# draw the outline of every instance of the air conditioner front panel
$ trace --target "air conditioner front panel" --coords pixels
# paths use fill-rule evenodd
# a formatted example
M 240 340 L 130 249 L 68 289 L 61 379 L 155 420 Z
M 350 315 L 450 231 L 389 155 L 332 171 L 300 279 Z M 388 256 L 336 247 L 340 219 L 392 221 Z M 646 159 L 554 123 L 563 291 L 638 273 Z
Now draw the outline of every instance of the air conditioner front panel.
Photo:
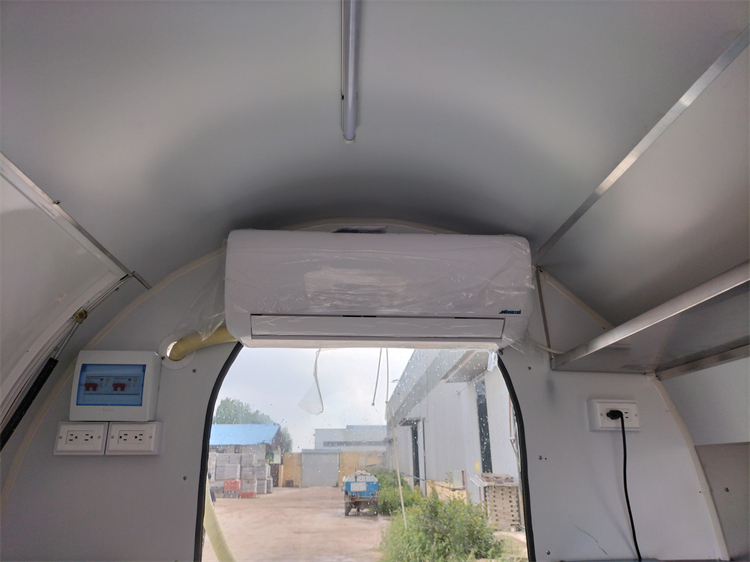
M 380 339 L 440 339 L 451 340 L 464 339 L 472 341 L 483 340 L 500 340 L 503 335 L 504 319 L 472 319 L 392 317 L 273 316 L 251 316 L 252 338 L 275 337 L 290 338 L 294 337 L 337 338 L 347 334 L 354 334 L 358 337 Z
M 225 290 L 227 327 L 239 339 L 252 337 L 251 316 L 421 318 L 436 317 L 450 319 L 504 319 L 504 335 L 525 331 L 531 309 L 533 291 L 529 245 L 525 239 L 513 236 L 475 236 L 432 234 L 372 234 L 241 230 L 232 232 L 228 240 Z

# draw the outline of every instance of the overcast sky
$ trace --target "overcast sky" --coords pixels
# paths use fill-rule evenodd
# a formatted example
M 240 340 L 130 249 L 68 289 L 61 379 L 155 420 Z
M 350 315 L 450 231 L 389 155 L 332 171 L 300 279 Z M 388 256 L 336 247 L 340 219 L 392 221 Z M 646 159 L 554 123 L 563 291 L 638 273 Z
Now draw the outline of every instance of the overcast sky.
M 295 451 L 314 447 L 314 429 L 340 427 L 359 424 L 385 425 L 386 365 L 384 350 L 375 407 L 371 406 L 377 373 L 379 349 L 333 349 L 321 351 L 318 362 L 318 375 L 324 410 L 316 416 L 301 408 L 299 404 L 314 384 L 313 371 L 316 349 L 271 349 L 244 348 L 233 364 L 220 390 L 217 405 L 225 397 L 236 398 L 267 414 L 279 424 L 288 428 L 292 436 Z M 412 349 L 388 349 L 390 372 L 387 390 L 392 393 L 396 383 L 390 382 L 400 377 L 412 353 Z

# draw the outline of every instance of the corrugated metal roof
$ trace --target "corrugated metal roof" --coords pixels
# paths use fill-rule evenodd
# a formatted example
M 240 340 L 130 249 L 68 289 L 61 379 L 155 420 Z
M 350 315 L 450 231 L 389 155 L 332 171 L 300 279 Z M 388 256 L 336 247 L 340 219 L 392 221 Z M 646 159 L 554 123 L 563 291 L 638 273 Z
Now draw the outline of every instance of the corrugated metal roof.
M 270 444 L 281 426 L 274 424 L 216 424 L 211 427 L 210 441 L 209 442 L 210 446 L 233 445 L 252 445 L 264 443 Z

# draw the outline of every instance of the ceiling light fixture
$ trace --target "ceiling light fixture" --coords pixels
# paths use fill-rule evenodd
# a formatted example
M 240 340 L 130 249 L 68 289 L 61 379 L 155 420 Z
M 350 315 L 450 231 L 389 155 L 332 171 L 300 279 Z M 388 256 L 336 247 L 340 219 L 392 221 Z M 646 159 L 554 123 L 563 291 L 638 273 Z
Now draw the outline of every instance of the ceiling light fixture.
M 354 142 L 357 124 L 358 82 L 359 29 L 361 8 L 361 0 L 342 0 L 342 89 L 341 93 L 342 105 L 342 122 L 344 138 L 349 143 Z

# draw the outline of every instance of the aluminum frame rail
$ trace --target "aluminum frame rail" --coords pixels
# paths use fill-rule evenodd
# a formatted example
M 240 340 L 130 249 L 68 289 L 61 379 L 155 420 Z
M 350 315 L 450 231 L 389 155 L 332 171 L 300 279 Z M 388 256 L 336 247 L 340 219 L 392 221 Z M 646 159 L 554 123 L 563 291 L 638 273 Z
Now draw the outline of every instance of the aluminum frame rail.
M 613 372 L 620 373 L 654 373 L 662 380 L 725 362 L 749 356 L 750 344 L 750 261 L 744 263 L 625 323 L 563 354 L 555 356 L 552 361 L 553 370 L 562 371 Z

